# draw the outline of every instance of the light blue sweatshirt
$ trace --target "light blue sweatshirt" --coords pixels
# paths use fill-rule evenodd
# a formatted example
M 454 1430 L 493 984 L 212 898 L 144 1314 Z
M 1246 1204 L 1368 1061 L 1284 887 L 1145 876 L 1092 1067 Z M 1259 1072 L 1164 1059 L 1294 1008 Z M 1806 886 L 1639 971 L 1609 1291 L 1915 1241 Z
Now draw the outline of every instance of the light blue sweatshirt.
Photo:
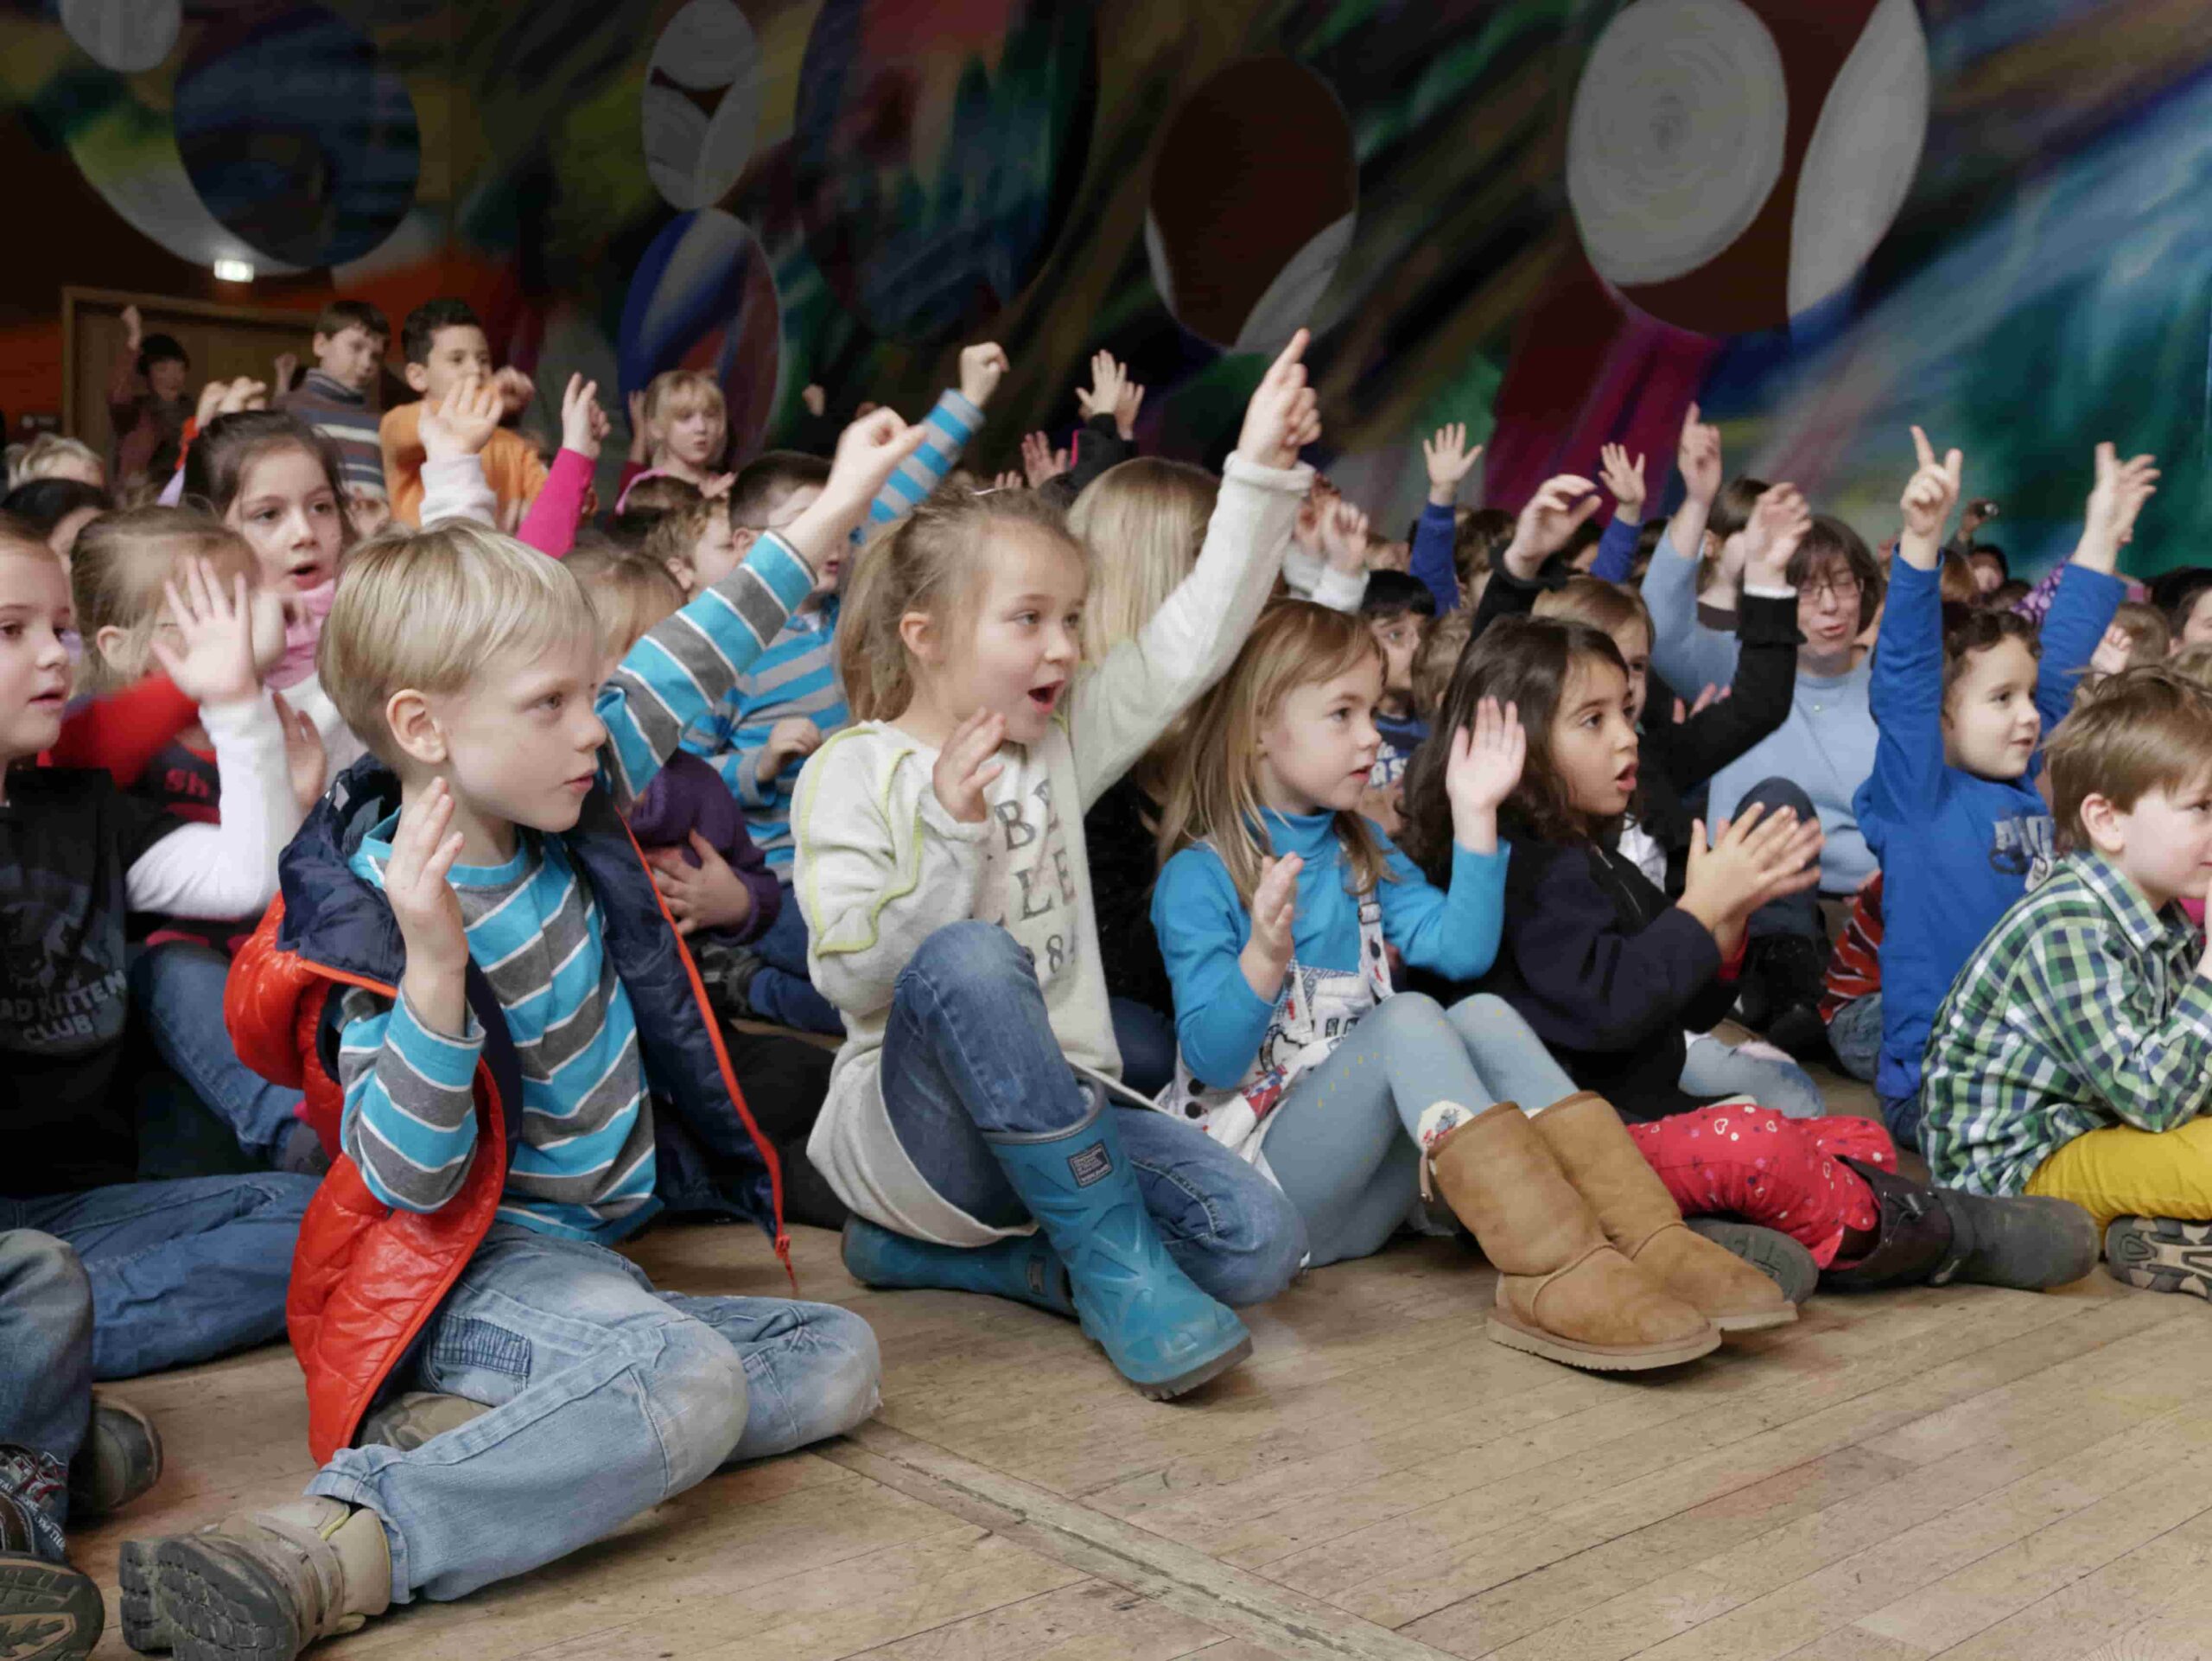
M 1224 1089 L 1237 1085 L 1255 1059 L 1271 1019 L 1274 1003 L 1255 994 L 1237 961 L 1250 934 L 1250 918 L 1222 861 L 1211 848 L 1194 845 L 1168 860 L 1155 888 L 1151 914 L 1174 994 L 1178 1041 L 1184 1061 L 1202 1083 Z M 1456 982 L 1485 974 L 1495 959 L 1502 926 L 1508 848 L 1486 855 L 1455 847 L 1449 892 L 1439 890 L 1377 830 L 1391 876 L 1376 888 L 1384 938 L 1409 964 Z M 1294 958 L 1302 965 L 1351 971 L 1359 969 L 1358 898 L 1347 889 L 1348 865 L 1332 812 L 1292 817 L 1263 811 L 1262 829 L 1274 855 L 1301 856 L 1294 930 Z

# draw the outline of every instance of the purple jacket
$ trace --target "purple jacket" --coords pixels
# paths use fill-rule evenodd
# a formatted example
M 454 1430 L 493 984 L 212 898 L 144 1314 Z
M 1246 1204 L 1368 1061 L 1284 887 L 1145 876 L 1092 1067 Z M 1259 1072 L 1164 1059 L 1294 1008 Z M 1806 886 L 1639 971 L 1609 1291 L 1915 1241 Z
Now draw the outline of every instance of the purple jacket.
M 671 756 L 633 805 L 628 822 L 632 834 L 646 851 L 677 846 L 694 867 L 702 862 L 689 845 L 689 833 L 695 830 L 729 863 L 753 898 L 752 913 L 741 929 L 715 932 L 734 945 L 758 939 L 775 920 L 781 904 L 781 888 L 747 831 L 743 813 L 720 776 L 704 760 L 680 750 Z

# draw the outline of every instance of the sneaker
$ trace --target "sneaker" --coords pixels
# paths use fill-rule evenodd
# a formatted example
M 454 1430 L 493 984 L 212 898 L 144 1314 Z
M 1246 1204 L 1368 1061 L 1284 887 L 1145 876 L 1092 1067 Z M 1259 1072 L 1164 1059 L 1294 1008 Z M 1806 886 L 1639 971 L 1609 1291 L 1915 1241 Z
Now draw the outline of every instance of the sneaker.
M 126 1641 L 147 1649 L 165 1639 L 185 1661 L 289 1661 L 321 1638 L 353 1632 L 389 1607 L 391 1569 L 387 1537 L 376 1513 L 325 1497 L 311 1496 L 249 1515 L 233 1516 L 211 1530 L 134 1544 L 133 1560 L 156 1570 L 150 1583 L 154 1618 L 139 1629 L 149 1641 L 142 1645 L 126 1625 Z
M 158 1481 L 162 1467 L 162 1449 L 158 1432 L 150 1418 L 124 1399 L 95 1390 L 88 1434 L 69 1470 L 70 1516 L 78 1522 L 90 1521 L 108 1515 L 149 1490 Z
M 2212 1300 L 2212 1224 L 2163 1218 L 2121 1217 L 2108 1225 L 2105 1237 L 2105 1253 L 2110 1275 L 2126 1285 L 2161 1292 L 2183 1293 Z
M 97 1584 L 67 1562 L 64 1535 L 54 1515 L 66 1481 L 58 1461 L 18 1447 L 0 1445 L 0 1657 L 8 1661 L 81 1661 L 97 1644 L 104 1626 L 104 1606 Z

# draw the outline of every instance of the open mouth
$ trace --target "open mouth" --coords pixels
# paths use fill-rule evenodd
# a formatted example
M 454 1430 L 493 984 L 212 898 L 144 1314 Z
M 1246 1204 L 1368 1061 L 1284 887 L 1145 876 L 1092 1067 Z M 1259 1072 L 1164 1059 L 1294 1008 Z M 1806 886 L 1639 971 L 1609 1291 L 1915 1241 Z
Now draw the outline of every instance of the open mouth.
M 1638 775 L 1638 765 L 1630 764 L 1619 771 L 1615 777 L 1616 786 L 1624 794 L 1632 794 L 1636 787 Z
M 1059 695 L 1065 684 L 1065 681 L 1057 681 L 1045 685 L 1028 689 L 1027 696 L 1033 707 L 1041 712 L 1049 714 L 1055 707 Z
M 322 562 L 318 558 L 297 562 L 289 568 L 287 576 L 301 589 L 310 589 L 320 585 L 326 576 Z

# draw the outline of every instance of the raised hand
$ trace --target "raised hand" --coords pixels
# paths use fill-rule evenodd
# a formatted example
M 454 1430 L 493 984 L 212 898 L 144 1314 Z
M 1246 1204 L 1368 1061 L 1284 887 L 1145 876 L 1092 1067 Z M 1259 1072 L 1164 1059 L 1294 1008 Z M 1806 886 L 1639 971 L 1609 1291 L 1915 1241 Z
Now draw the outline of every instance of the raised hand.
M 2134 524 L 2141 509 L 2156 490 L 2156 482 L 2161 475 L 2154 457 L 2145 453 L 2122 462 L 2118 457 L 2113 444 L 2101 442 L 2095 452 L 2096 481 L 2088 501 L 2083 540 L 2075 557 L 2076 560 L 2109 572 L 2116 562 L 2118 550 L 2132 539 Z
M 679 848 L 658 850 L 649 856 L 653 878 L 680 934 L 687 937 L 702 929 L 733 928 L 742 926 L 752 913 L 753 901 L 750 890 L 711 843 L 695 829 L 689 833 L 689 845 L 700 862 L 695 867 Z
M 1134 442 L 1135 436 L 1135 425 L 1146 392 L 1144 385 L 1125 381 L 1114 409 L 1118 436 L 1126 442 Z
M 1090 386 L 1077 390 L 1078 410 L 1085 421 L 1099 415 L 1115 414 L 1128 380 L 1125 368 L 1103 348 L 1095 353 L 1091 362 L 1091 381 Z
M 120 315 L 125 331 L 127 348 L 135 353 L 142 348 L 143 338 L 143 326 L 142 315 L 136 304 L 124 306 Z
M 468 958 L 465 920 L 448 875 L 463 848 L 463 835 L 450 829 L 455 807 L 450 788 L 444 778 L 435 778 L 401 812 L 384 875 L 384 890 L 400 932 L 405 956 L 404 981 L 415 993 L 434 990 L 434 995 L 420 1002 L 445 1003 L 443 1009 L 416 1008 L 416 1014 L 448 1033 L 459 1033 L 465 1025 L 466 999 L 464 981 Z
M 381 532 L 391 522 L 390 505 L 387 500 L 359 487 L 349 491 L 346 503 L 347 518 L 357 541 L 365 540 Z
M 1423 453 L 1429 484 L 1428 500 L 1438 506 L 1451 506 L 1456 500 L 1458 490 L 1483 450 L 1481 445 L 1468 446 L 1465 423 L 1453 423 L 1440 427 L 1431 438 L 1423 442 Z
M 299 359 L 296 353 L 287 352 L 276 356 L 274 364 L 274 377 L 271 385 L 280 395 L 290 390 L 299 367 Z
M 470 373 L 455 383 L 439 404 L 425 401 L 418 425 L 427 461 L 450 460 L 479 455 L 499 425 L 502 404 L 496 385 Z
M 964 397 L 979 409 L 986 406 L 1010 366 L 1007 354 L 997 343 L 983 342 L 964 347 L 959 356 L 960 390 Z
M 518 368 L 509 366 L 499 368 L 492 378 L 492 385 L 498 393 L 503 411 L 502 419 L 512 419 L 519 416 L 528 406 L 535 394 L 534 381 Z
M 878 408 L 849 425 L 840 436 L 829 478 L 819 497 L 781 532 L 781 538 L 812 567 L 817 567 L 833 547 L 840 546 L 863 516 L 892 474 L 922 442 L 928 429 L 921 423 L 908 424 L 892 409 Z
M 230 388 L 231 383 L 225 381 L 212 381 L 203 385 L 196 402 L 194 419 L 202 430 L 216 417 Z
M 575 451 L 595 461 L 612 424 L 597 401 L 597 382 L 586 380 L 581 373 L 571 373 L 563 397 L 563 448 Z
M 280 691 L 272 691 L 271 697 L 283 735 L 288 775 L 297 806 L 303 816 L 323 794 L 327 765 L 327 751 L 318 729 L 308 716 L 294 709 Z
M 1624 445 L 1608 442 L 1601 446 L 1601 482 L 1617 500 L 1617 517 L 1630 523 L 1640 523 L 1648 493 L 1644 474 L 1645 457 L 1639 453 L 1631 462 Z
M 1024 472 L 1030 488 L 1038 488 L 1051 479 L 1068 471 L 1071 464 L 1069 452 L 1065 449 L 1054 451 L 1046 433 L 1034 431 L 1025 436 L 1021 443 L 1021 456 Z
M 1962 451 L 1953 448 L 1940 461 L 1924 430 L 1915 424 L 1911 429 L 1917 464 L 1899 500 L 1904 525 L 1897 550 L 1915 569 L 1932 570 L 1939 562 L 1942 528 L 1961 494 L 1963 459 Z
M 1811 523 L 1811 512 L 1796 486 L 1785 482 L 1772 486 L 1760 495 L 1740 537 L 1741 569 L 1747 582 L 1769 587 L 1780 586 L 1786 579 L 1787 563 Z
M 1693 703 L 1686 707 L 1683 700 L 1679 697 L 1675 699 L 1672 711 L 1674 723 L 1680 726 L 1691 717 L 1700 714 L 1717 702 L 1726 697 L 1732 689 L 1724 689 L 1708 682 Z
M 1026 488 L 1026 480 L 1022 473 L 1016 469 L 1005 469 L 995 475 L 989 487 L 993 491 Z
M 1547 480 L 1522 510 L 1516 523 L 1515 537 L 1501 557 L 1510 573 L 1522 582 L 1532 581 L 1549 557 L 1560 550 L 1601 505 L 1590 480 L 1575 475 L 1563 474 Z
M 269 389 L 267 384 L 245 377 L 239 377 L 230 382 L 225 389 L 216 410 L 217 416 L 265 408 Z
M 206 560 L 186 556 L 164 586 L 165 598 L 181 641 L 175 646 L 157 637 L 151 645 L 154 657 L 181 693 L 204 708 L 248 703 L 257 697 L 261 677 L 256 666 L 254 616 L 245 575 L 236 576 L 227 589 Z
M 1478 704 L 1475 722 L 1452 733 L 1444 781 L 1452 810 L 1456 843 L 1475 852 L 1495 852 L 1497 811 L 1519 784 L 1526 759 L 1526 735 L 1515 704 L 1484 697 Z
M 1316 396 L 1307 382 L 1303 357 L 1311 336 L 1301 327 L 1269 367 L 1249 403 L 1236 449 L 1246 460 L 1262 466 L 1287 469 L 1296 465 L 1300 450 L 1319 438 L 1322 430 Z
M 980 824 L 988 812 L 985 790 L 1004 768 L 995 757 L 1007 733 L 1005 719 L 996 713 L 979 710 L 962 722 L 945 742 L 932 771 L 932 788 L 949 815 L 960 823 Z
M 1700 421 L 1700 406 L 1692 402 L 1686 414 L 1678 444 L 1677 466 L 1690 497 L 1709 509 L 1722 484 L 1722 449 L 1719 427 Z M 1694 557 L 1695 550 L 1682 550 Z
M 1349 500 L 1340 496 L 1318 513 L 1314 536 L 1320 553 L 1332 568 L 1347 574 L 1357 574 L 1365 569 L 1370 522 L 1367 514 Z
M 1282 980 L 1294 957 L 1297 877 L 1302 869 L 1302 860 L 1297 856 L 1265 859 L 1250 908 L 1251 934 L 1240 956 L 1240 964 L 1255 994 L 1272 1003 L 1281 990 Z

